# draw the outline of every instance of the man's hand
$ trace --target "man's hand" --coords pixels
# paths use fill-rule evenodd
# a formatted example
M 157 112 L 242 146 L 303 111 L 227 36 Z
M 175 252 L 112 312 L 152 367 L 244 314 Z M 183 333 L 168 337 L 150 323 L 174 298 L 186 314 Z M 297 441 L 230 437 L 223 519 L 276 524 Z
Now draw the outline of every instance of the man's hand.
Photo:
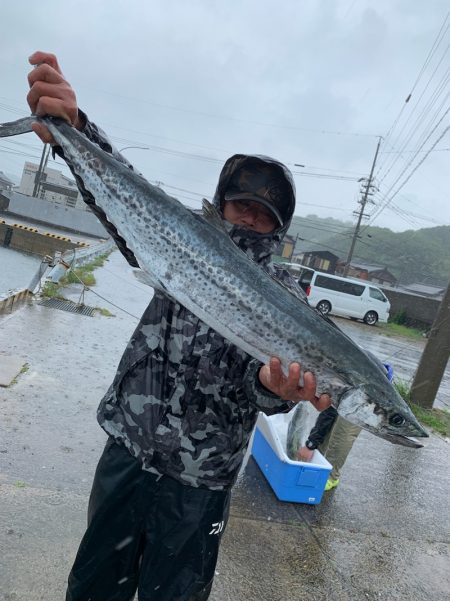
M 283 373 L 280 360 L 276 357 L 272 357 L 269 364 L 262 367 L 259 372 L 259 379 L 262 385 L 269 390 L 283 399 L 297 402 L 306 400 L 311 402 L 318 411 L 322 411 L 331 405 L 331 400 L 328 394 L 323 394 L 319 397 L 316 396 L 316 382 L 314 374 L 308 371 L 303 374 L 303 386 L 299 385 L 301 374 L 301 367 L 299 363 L 294 362 L 289 365 L 289 372 L 287 376 Z
M 310 462 L 313 456 L 315 450 L 311 450 L 306 447 L 302 447 L 298 450 L 297 457 L 299 461 L 307 462 Z
M 62 118 L 78 129 L 82 127 L 78 114 L 78 109 L 75 92 L 70 85 L 64 78 L 56 58 L 53 54 L 37 51 L 29 59 L 30 64 L 36 67 L 27 75 L 30 88 L 27 99 L 32 113 L 40 116 L 49 115 Z M 42 124 L 36 123 L 32 126 L 34 131 L 44 143 L 56 144 L 47 128 Z

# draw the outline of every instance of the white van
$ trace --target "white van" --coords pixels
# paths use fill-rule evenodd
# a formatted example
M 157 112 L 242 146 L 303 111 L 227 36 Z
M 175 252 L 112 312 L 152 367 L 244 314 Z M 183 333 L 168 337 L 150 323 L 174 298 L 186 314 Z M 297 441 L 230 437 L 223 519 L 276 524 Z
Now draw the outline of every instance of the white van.
M 390 304 L 387 298 L 379 288 L 368 281 L 342 277 L 321 272 L 302 266 L 298 281 L 307 294 L 309 303 L 325 315 L 329 313 L 339 316 L 361 319 L 368 325 L 375 325 L 378 321 L 387 322 L 389 316 Z

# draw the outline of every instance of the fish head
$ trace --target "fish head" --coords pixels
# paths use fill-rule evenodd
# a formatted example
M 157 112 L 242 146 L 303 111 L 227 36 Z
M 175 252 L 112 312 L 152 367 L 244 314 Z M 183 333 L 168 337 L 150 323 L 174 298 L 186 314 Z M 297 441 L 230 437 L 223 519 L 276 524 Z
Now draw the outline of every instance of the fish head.
M 410 437 L 428 437 L 429 435 L 416 418 L 404 400 L 387 380 L 385 385 L 369 387 L 363 385 L 346 391 L 342 396 L 337 407 L 339 415 L 349 421 L 392 443 L 415 448 L 424 446 Z

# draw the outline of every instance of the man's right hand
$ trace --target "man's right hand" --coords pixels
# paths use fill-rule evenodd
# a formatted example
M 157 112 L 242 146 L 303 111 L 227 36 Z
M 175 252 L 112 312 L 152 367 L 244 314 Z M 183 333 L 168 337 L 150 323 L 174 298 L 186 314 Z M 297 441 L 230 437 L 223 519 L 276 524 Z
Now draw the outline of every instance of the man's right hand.
M 39 116 L 49 115 L 62 118 L 78 129 L 83 128 L 79 118 L 77 102 L 75 92 L 63 76 L 56 57 L 52 54 L 38 51 L 30 56 L 29 62 L 36 67 L 28 74 L 30 90 L 26 97 L 32 113 Z M 34 131 L 44 143 L 56 144 L 47 128 L 42 123 L 36 123 L 32 126 Z

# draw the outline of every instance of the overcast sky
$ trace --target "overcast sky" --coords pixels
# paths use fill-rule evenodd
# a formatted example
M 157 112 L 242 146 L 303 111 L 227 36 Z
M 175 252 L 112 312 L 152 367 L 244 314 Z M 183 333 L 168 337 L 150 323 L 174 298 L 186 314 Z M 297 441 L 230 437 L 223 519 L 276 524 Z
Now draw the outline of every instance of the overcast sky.
M 372 224 L 400 231 L 450 224 L 449 156 L 450 132 L 444 133 L 449 126 L 450 4 L 447 0 L 234 0 L 115 0 L 17 1 L 1 4 L 2 31 L 0 61 L 0 122 L 9 121 L 29 113 L 26 105 L 28 57 L 36 49 L 55 52 L 65 75 L 76 90 L 80 107 L 111 136 L 118 148 L 133 146 L 123 152 L 150 181 L 159 181 L 167 191 L 192 207 L 199 207 L 201 196 L 212 197 L 223 161 L 235 152 L 269 154 L 286 163 L 294 173 L 297 189 L 297 216 L 312 214 L 352 221 L 359 194 L 359 178 L 368 176 L 379 136 L 385 136 L 375 171 L 379 191 L 367 212 L 379 213 Z M 39 140 L 29 135 L 0 143 L 0 170 L 20 176 L 25 159 L 38 161 L 41 153 Z M 411 173 L 410 180 L 390 199 Z

